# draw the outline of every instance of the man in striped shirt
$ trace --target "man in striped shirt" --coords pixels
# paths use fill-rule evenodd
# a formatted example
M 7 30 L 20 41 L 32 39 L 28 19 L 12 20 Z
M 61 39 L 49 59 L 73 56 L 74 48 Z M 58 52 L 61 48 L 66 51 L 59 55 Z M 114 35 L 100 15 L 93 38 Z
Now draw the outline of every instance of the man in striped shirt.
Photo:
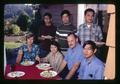
M 76 33 L 77 29 L 76 27 L 71 24 L 70 19 L 70 15 L 71 15 L 69 11 L 67 10 L 63 10 L 61 14 L 62 24 L 62 25 L 57 28 L 56 34 L 57 40 L 60 46 L 62 51 L 66 51 L 68 47 L 67 40 L 67 35 L 71 32 L 72 32 Z

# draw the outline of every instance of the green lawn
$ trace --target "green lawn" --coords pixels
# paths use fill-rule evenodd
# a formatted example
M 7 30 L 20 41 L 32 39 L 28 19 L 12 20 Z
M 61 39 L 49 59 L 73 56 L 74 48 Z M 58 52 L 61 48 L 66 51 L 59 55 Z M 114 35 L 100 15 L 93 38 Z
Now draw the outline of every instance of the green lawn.
M 10 42 L 4 42 L 5 47 L 9 49 L 20 47 L 23 43 Z

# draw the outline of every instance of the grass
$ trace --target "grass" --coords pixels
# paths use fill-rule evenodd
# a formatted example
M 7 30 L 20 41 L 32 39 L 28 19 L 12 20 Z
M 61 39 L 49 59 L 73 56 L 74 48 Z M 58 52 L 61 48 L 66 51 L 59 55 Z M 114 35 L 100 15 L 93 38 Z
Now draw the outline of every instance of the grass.
M 5 47 L 8 49 L 16 48 L 21 46 L 23 43 L 10 42 L 4 42 Z

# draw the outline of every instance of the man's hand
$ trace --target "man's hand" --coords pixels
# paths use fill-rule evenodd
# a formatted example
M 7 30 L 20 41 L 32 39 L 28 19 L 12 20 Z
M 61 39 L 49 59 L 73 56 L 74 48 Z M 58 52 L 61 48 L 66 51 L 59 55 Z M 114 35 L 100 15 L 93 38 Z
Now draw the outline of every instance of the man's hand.
M 75 63 L 67 75 L 65 79 L 67 80 L 72 78 L 73 75 L 75 75 L 75 73 L 78 69 L 80 65 L 80 62 L 76 62 L 78 63 Z
M 65 67 L 67 63 L 65 60 L 63 60 L 60 66 L 60 71 L 57 73 L 60 73 Z

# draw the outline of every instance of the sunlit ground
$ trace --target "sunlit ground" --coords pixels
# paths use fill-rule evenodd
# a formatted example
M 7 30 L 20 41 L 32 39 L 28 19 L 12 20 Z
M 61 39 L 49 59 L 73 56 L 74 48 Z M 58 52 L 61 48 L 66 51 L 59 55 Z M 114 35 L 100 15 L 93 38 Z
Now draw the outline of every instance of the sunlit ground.
M 4 44 L 7 49 L 11 49 L 20 47 L 23 43 L 10 42 L 4 42 Z

